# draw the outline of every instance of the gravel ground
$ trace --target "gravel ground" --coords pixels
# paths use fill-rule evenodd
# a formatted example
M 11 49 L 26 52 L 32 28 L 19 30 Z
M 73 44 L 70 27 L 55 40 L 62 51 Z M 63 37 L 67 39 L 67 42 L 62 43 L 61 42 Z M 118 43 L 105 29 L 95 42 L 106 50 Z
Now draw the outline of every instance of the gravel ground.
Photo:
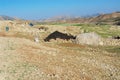
M 0 80 L 119 80 L 120 78 L 120 57 L 115 53 L 111 53 L 97 47 L 92 47 L 85 45 L 87 46 L 78 45 L 70 43 L 62 44 L 52 42 L 50 43 L 36 43 L 30 40 L 21 38 L 5 37 L 0 37 L 0 64 L 1 62 L 0 69 Z

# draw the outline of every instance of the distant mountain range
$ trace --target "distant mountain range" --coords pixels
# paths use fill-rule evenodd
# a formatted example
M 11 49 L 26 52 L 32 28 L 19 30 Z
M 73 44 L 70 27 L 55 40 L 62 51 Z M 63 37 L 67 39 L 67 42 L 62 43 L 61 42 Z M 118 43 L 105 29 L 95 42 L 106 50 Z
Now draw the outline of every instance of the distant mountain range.
M 0 20 L 15 20 L 15 18 L 3 15 L 1 15 L 0 18 Z
M 56 23 L 54 22 L 61 23 L 98 23 L 107 24 L 111 24 L 120 23 L 120 12 L 113 12 L 115 13 L 103 14 L 97 14 L 89 16 L 79 17 L 75 17 L 71 16 L 73 17 L 69 16 L 59 16 L 46 19 L 37 20 L 36 22 L 40 22 L 41 24 L 41 22 L 48 23 Z M 16 20 L 22 20 L 24 19 L 20 19 L 7 16 L 2 15 L 1 17 L 0 15 L 0 20 L 13 20 L 11 21 Z
M 98 16 L 94 17 L 88 18 L 89 22 L 93 22 L 104 21 L 110 21 L 115 19 L 120 18 L 120 12 L 113 12 L 115 13 L 106 14 L 102 14 Z
M 120 21 L 120 12 L 113 12 L 115 13 L 103 14 L 96 14 L 91 16 L 77 17 L 72 17 L 68 16 L 70 17 L 64 16 L 60 16 L 49 18 L 50 19 L 39 20 L 39 22 L 45 22 L 52 23 L 50 22 L 55 22 L 59 23 L 57 22 L 62 23 L 102 23 L 113 24 L 119 21 Z

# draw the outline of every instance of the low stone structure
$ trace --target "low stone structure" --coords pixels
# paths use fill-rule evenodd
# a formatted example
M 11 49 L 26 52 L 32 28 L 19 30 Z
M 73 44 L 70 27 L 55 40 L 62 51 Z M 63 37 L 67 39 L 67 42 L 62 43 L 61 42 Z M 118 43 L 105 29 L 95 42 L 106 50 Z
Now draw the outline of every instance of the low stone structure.
M 78 35 L 75 40 L 75 43 L 80 44 L 94 45 L 103 45 L 103 43 L 101 37 L 97 34 L 93 32 L 91 33 L 83 33 Z

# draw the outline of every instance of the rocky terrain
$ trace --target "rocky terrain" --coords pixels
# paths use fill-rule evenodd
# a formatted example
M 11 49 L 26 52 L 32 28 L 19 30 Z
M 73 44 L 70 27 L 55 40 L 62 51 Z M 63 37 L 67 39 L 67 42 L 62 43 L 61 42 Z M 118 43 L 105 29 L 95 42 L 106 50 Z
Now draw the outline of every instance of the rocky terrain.
M 1 62 L 0 69 L 0 80 L 119 80 L 120 78 L 120 40 L 118 39 L 112 39 L 112 36 L 120 35 L 120 26 L 110 25 L 87 25 L 89 24 L 81 25 L 78 24 L 74 25 L 68 25 L 63 24 L 51 25 L 37 25 L 31 26 L 27 23 L 23 21 L 24 22 L 12 21 L 0 21 L 0 64 Z M 54 32 L 54 31 L 58 31 L 65 34 L 76 36 L 82 33 L 89 32 L 94 32 L 101 36 L 103 40 L 103 45 L 93 46 L 95 45 L 88 45 L 76 44 L 69 40 L 68 41 L 57 38 L 56 40 L 52 39 L 48 42 L 45 42 L 44 39 L 50 34 Z M 10 30 L 6 30 L 6 26 L 8 26 Z M 33 39 L 38 38 L 37 42 Z M 45 31 L 43 28 L 40 27 L 45 27 Z

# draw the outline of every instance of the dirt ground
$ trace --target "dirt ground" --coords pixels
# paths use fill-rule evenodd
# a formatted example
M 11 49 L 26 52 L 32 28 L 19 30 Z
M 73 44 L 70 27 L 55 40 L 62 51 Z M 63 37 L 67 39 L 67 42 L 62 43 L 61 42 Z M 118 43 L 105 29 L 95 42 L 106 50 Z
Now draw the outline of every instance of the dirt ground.
M 14 31 L 7 32 L 1 31 L 0 36 L 0 80 L 119 80 L 120 78 L 120 54 L 116 52 L 110 52 L 104 49 L 103 46 L 96 46 L 80 45 L 68 42 L 45 42 L 41 41 L 38 43 L 34 42 L 33 37 L 33 36 L 29 35 L 33 33 L 30 33 L 26 32 L 26 34 L 21 32 L 20 32 L 22 28 L 19 29 Z M 76 31 L 72 33 L 75 34 L 80 33 Z M 31 28 L 27 30 L 37 30 L 35 29 L 31 29 Z M 46 35 L 49 33 L 40 33 Z M 72 29 L 71 27 L 68 29 Z M 19 35 L 17 35 L 18 33 L 19 31 Z

